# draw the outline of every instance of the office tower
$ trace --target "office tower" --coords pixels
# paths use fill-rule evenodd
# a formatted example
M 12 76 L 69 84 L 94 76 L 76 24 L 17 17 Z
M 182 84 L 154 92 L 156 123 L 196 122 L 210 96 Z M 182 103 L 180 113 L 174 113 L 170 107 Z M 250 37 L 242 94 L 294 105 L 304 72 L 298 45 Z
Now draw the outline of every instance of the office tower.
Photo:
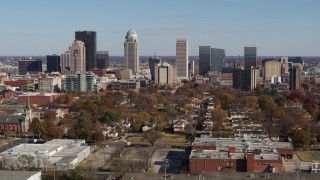
M 175 64 L 177 72 L 177 77 L 187 78 L 188 76 L 188 40 L 186 39 L 177 39 L 176 42 L 176 64 Z
M 73 74 L 78 71 L 82 72 L 86 71 L 86 50 L 84 42 L 78 40 L 74 40 L 71 47 L 70 48 L 70 62 L 69 60 L 70 73 Z
M 277 76 L 277 77 L 281 76 L 281 62 L 280 62 L 277 60 L 269 59 L 271 60 L 267 59 L 264 59 L 266 60 L 263 60 L 262 64 L 264 68 L 264 80 L 271 81 L 271 80 L 273 76 Z
M 57 92 L 59 93 L 61 89 L 61 77 L 57 76 L 51 77 L 48 76 L 48 74 L 44 77 L 42 77 L 38 79 L 38 85 L 39 91 L 43 92 L 52 93 Z
M 80 41 L 84 42 L 86 50 L 85 59 L 85 71 L 89 71 L 90 69 L 94 69 L 96 66 L 96 53 L 97 49 L 96 38 L 96 32 L 94 31 L 76 31 L 75 34 L 75 39 Z
M 257 65 L 257 47 L 253 45 L 254 46 L 245 46 L 244 49 L 244 59 L 245 69 L 250 69 L 252 67 L 256 67 Z
M 19 75 L 24 75 L 28 73 L 32 74 L 33 73 L 37 73 L 42 72 L 42 60 L 40 59 L 22 59 L 24 60 L 19 60 L 18 63 L 18 71 Z
M 53 72 L 57 72 L 61 73 L 61 67 L 60 60 L 60 56 L 53 54 L 55 55 L 47 55 L 47 72 L 49 73 Z
M 134 30 L 130 29 L 127 33 L 124 44 L 124 68 L 127 69 L 131 69 L 133 73 L 135 73 L 139 72 L 139 46 L 138 41 L 137 34 Z
M 174 66 L 173 68 L 170 64 L 166 63 L 162 63 L 164 64 L 155 64 L 155 84 L 172 84 L 176 83 L 176 70 Z
M 301 83 L 300 85 L 301 74 L 301 70 L 299 66 L 293 66 L 293 67 L 289 69 L 290 76 L 289 77 L 289 90 L 295 90 L 300 89 Z
M 132 79 L 132 70 L 130 69 L 124 69 L 120 70 L 120 72 L 122 81 L 123 80 L 128 80 Z
M 223 67 L 224 67 L 225 54 L 225 50 L 224 49 L 212 48 L 211 51 L 211 64 L 210 71 L 215 72 L 221 72 Z
M 67 51 L 61 54 L 61 73 L 64 74 L 69 74 L 70 72 L 70 50 Z
M 260 72 L 259 69 L 253 68 L 251 69 L 244 69 L 246 70 L 240 69 L 235 69 L 233 72 L 233 88 L 235 89 L 239 89 L 243 91 L 252 91 L 256 88 L 259 75 Z
M 109 56 L 108 51 L 97 51 L 97 68 L 100 69 L 107 69 L 105 68 L 109 67 Z
M 209 46 L 199 46 L 199 75 L 203 75 L 203 76 L 207 74 L 210 70 L 211 56 L 211 47 Z
M 189 61 L 188 65 L 188 69 L 189 75 L 190 77 L 195 75 L 195 61 Z
M 85 92 L 91 92 L 95 91 L 95 78 L 93 73 L 91 72 L 77 72 L 77 73 L 69 75 L 67 75 L 66 80 L 66 89 L 64 89 L 68 92 L 72 91 Z
M 149 66 L 151 77 L 151 78 L 154 82 L 155 78 L 155 65 L 157 64 L 161 64 L 161 59 L 157 57 L 149 57 Z

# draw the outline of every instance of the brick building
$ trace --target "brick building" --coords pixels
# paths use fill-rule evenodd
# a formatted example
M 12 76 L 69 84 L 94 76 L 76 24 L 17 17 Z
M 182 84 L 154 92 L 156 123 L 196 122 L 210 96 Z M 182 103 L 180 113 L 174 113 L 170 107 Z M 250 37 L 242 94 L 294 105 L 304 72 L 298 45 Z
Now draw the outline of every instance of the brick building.
M 1 116 L 0 117 L 0 132 L 2 133 L 6 131 L 21 132 L 26 132 L 28 129 L 28 121 L 26 124 L 26 120 L 25 116 L 19 115 L 9 115 L 5 116 L 3 115 Z
M 59 95 L 58 93 L 25 93 L 27 94 L 19 95 L 17 99 L 18 104 L 28 104 L 29 101 L 31 105 L 35 105 L 40 106 L 47 105 L 54 102 Z
M 273 144 L 268 138 L 263 139 L 253 138 L 196 138 L 192 146 L 192 150 L 189 159 L 189 170 L 190 174 L 198 174 L 204 172 L 213 172 L 217 171 L 222 172 L 250 172 L 257 173 L 268 172 L 275 173 L 282 172 L 282 157 L 292 157 L 293 149 L 289 143 L 285 143 L 277 142 L 277 144 Z

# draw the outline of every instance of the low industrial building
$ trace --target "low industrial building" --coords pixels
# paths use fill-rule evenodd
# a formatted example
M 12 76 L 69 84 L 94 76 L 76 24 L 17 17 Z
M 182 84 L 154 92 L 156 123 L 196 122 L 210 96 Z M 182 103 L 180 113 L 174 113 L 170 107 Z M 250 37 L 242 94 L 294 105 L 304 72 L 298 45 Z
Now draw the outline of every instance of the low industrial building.
M 90 147 L 85 142 L 85 140 L 63 139 L 55 139 L 42 144 L 21 144 L 8 150 L 1 153 L 0 154 L 1 159 L 11 158 L 11 162 L 17 160 L 19 156 L 24 155 L 30 155 L 34 157 L 33 166 L 39 168 L 54 168 L 57 170 L 66 170 L 75 168 L 78 164 L 90 155 Z
M 290 143 L 282 142 L 273 143 L 269 138 L 196 138 L 192 145 L 192 150 L 189 159 L 189 168 L 190 174 L 198 174 L 204 172 L 226 171 L 229 172 L 246 172 L 259 173 L 266 172 L 275 173 L 282 172 L 282 157 L 292 158 L 293 154 L 293 148 Z

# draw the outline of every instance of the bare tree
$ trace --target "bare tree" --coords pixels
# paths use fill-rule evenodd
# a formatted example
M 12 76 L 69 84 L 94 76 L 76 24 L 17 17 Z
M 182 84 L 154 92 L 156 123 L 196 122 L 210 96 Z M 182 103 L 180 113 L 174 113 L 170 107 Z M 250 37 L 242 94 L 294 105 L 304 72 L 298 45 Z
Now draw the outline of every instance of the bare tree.
M 156 141 L 161 138 L 161 136 L 160 132 L 153 129 L 145 132 L 144 133 L 144 138 L 153 146 Z

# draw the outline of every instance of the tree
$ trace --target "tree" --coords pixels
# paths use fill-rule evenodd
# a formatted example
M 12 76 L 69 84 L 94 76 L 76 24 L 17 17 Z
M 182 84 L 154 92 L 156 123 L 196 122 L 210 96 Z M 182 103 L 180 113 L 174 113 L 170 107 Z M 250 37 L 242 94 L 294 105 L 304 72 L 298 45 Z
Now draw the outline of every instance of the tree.
M 227 118 L 227 114 L 224 110 L 220 109 L 216 109 L 218 108 L 215 109 L 210 112 L 212 112 L 211 119 L 213 123 L 217 130 L 218 129 L 223 127 L 223 121 Z
M 236 98 L 235 96 L 227 92 L 225 92 L 225 94 L 224 92 L 220 98 L 219 98 L 221 102 L 221 106 L 223 109 L 227 109 L 230 108 L 231 105 L 235 102 Z
M 135 123 L 134 121 L 132 128 L 134 129 L 132 130 L 139 131 L 140 131 L 141 128 L 146 121 L 149 120 L 150 116 L 147 112 L 140 112 L 136 115 L 135 119 Z
M 95 131 L 92 135 L 92 139 L 97 142 L 105 141 L 104 140 L 104 136 L 102 131 L 100 129 L 99 131 Z
M 23 154 L 24 155 L 20 155 L 18 158 L 18 160 L 23 167 L 25 168 L 29 168 L 31 167 L 33 162 L 35 158 L 34 156 Z
M 143 135 L 146 140 L 153 146 L 156 141 L 161 138 L 161 136 L 160 132 L 153 129 L 150 130 L 143 133 L 145 134 Z
M 41 132 L 41 124 L 38 118 L 34 118 L 30 124 L 28 131 L 34 134 L 40 134 Z
M 155 130 L 160 131 L 164 129 L 165 125 L 164 119 L 160 116 L 152 116 L 150 119 L 150 120 L 153 125 Z
M 295 130 L 290 131 L 288 135 L 292 140 L 292 143 L 294 147 L 299 149 L 309 144 L 310 140 L 310 133 L 307 131 L 302 130 L 298 129 L 293 129 Z
M 273 111 L 276 107 L 274 100 L 271 96 L 263 95 L 264 96 L 260 96 L 260 98 L 258 100 L 259 105 L 260 109 L 266 112 L 269 112 Z
M 51 121 L 53 120 L 45 120 L 44 123 L 44 127 L 42 135 L 43 139 L 48 140 L 55 139 L 59 139 L 63 138 L 64 131 L 63 128 L 60 127 L 56 125 Z
M 105 123 L 110 124 L 117 122 L 119 122 L 121 118 L 121 113 L 117 110 L 113 109 L 109 109 L 105 112 L 104 117 L 101 122 Z
M 240 102 L 242 105 L 248 108 L 255 109 L 259 108 L 258 99 L 258 97 L 254 96 L 243 96 L 242 98 L 241 96 Z

